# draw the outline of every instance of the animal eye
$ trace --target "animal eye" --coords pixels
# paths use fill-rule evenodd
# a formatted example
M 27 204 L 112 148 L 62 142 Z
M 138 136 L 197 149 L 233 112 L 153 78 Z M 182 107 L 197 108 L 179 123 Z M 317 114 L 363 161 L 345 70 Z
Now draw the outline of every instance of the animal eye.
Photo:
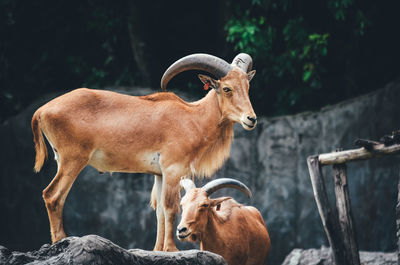
M 205 208 L 209 206 L 209 204 L 202 204 L 201 207 L 205 207 Z
M 227 93 L 231 91 L 233 91 L 228 87 L 224 87 L 223 90 L 226 94 Z

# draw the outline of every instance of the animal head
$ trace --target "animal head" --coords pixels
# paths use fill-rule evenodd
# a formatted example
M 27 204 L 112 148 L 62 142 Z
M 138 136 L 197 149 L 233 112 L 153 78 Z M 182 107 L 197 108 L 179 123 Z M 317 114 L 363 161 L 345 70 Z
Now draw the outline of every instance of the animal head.
M 251 130 L 255 128 L 257 122 L 257 118 L 250 101 L 249 96 L 249 83 L 255 74 L 255 70 L 251 71 L 252 65 L 252 58 L 247 54 L 241 53 L 234 58 L 231 64 L 217 57 L 206 54 L 193 54 L 182 58 L 174 63 L 167 69 L 162 78 L 161 83 L 162 89 L 166 89 L 167 84 L 173 77 L 181 72 L 189 70 L 200 70 L 210 73 L 219 79 L 215 79 L 209 76 L 200 74 L 199 78 L 204 84 L 205 89 L 211 88 L 217 92 L 219 104 L 223 117 L 231 121 L 240 123 L 244 129 Z
M 181 200 L 182 216 L 181 220 L 177 228 L 177 236 L 180 241 L 194 241 L 201 240 L 201 235 L 205 233 L 208 221 L 209 215 L 212 214 L 216 207 L 218 208 L 223 201 L 230 199 L 230 197 L 223 197 L 212 199 L 209 196 L 214 192 L 222 188 L 228 187 L 237 189 L 243 192 L 251 198 L 251 192 L 248 187 L 241 182 L 230 178 L 221 178 L 210 182 L 201 188 L 197 188 L 192 180 L 188 179 L 182 179 L 180 183 L 185 190 L 187 192 Z

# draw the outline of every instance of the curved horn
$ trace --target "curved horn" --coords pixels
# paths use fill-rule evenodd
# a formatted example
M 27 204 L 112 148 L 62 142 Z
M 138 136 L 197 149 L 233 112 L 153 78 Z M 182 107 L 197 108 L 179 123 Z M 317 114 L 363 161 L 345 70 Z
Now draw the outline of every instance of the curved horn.
M 187 192 L 192 189 L 196 188 L 195 183 L 190 179 L 181 179 L 180 182 L 180 186 L 184 188 L 185 190 L 185 192 Z
M 252 60 L 251 56 L 245 53 L 240 53 L 233 59 L 232 64 L 232 65 L 236 66 L 242 70 L 246 73 L 248 73 L 252 68 Z
M 165 72 L 161 80 L 161 87 L 164 91 L 167 85 L 172 78 L 181 72 L 189 70 L 199 70 L 207 72 L 212 74 L 220 79 L 226 75 L 233 68 L 230 64 L 223 60 L 217 57 L 207 54 L 193 54 L 184 57 L 180 59 L 171 65 Z
M 234 179 L 228 178 L 220 178 L 222 179 L 217 179 L 212 181 L 208 183 L 204 186 L 202 188 L 208 195 L 209 196 L 214 192 L 222 188 L 226 188 L 226 187 L 238 189 L 239 190 L 246 194 L 249 198 L 253 195 L 252 194 L 250 190 L 246 185 L 239 181 Z

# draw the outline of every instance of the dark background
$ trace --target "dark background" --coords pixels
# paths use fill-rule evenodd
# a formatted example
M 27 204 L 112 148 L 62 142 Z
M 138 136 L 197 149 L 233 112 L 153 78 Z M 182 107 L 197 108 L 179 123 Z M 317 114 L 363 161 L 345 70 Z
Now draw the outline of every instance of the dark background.
M 48 161 L 39 175 L 32 172 L 34 157 L 30 120 L 35 109 L 58 94 L 80 87 L 100 88 L 124 86 L 124 92 L 131 93 L 159 91 L 159 81 L 166 68 L 176 60 L 188 54 L 200 52 L 213 54 L 230 62 L 238 52 L 246 52 L 252 55 L 257 73 L 252 82 L 250 98 L 258 116 L 273 116 L 313 110 L 381 88 L 395 80 L 393 88 L 375 92 L 377 96 L 358 98 L 346 103 L 322 109 L 321 114 L 304 114 L 267 119 L 261 118 L 256 131 L 236 133 L 231 158 L 216 177 L 229 176 L 249 182 L 257 197 L 250 203 L 260 209 L 269 227 L 274 246 L 270 264 L 278 264 L 292 248 L 319 247 L 326 242 L 312 193 L 305 161 L 307 155 L 328 152 L 338 147 L 354 148 L 353 141 L 359 137 L 375 139 L 398 128 L 398 80 L 400 76 L 399 1 L 314 0 L 192 1 L 48 1 L 0 0 L 0 151 L 0 244 L 14 250 L 25 251 L 35 249 L 50 241 L 48 221 L 41 194 L 54 175 L 56 163 Z M 120 174 L 100 175 L 88 166 L 71 191 L 65 210 L 65 225 L 68 235 L 100 234 L 127 248 L 138 247 L 151 250 L 155 237 L 155 215 L 148 205 L 153 178 Z M 356 181 L 351 190 L 356 219 L 362 230 L 358 233 L 361 250 L 391 251 L 395 248 L 394 213 L 399 162 L 396 156 L 390 163 L 361 165 L 348 174 Z M 181 74 L 172 80 L 168 89 L 193 99 L 200 98 L 204 93 L 194 71 Z M 290 157 L 289 165 L 281 162 Z
M 314 0 L 306 1 L 284 0 L 216 1 L 205 0 L 200 2 L 184 1 L 96 1 L 92 0 L 70 1 L 41 0 L 37 1 L 15 0 L 0 0 L 0 121 L 20 112 L 28 104 L 45 93 L 57 91 L 67 91 L 79 87 L 102 88 L 106 86 L 146 86 L 158 90 L 161 76 L 168 66 L 176 60 L 191 53 L 202 52 L 213 54 L 230 62 L 238 52 L 247 52 L 253 57 L 257 75 L 253 82 L 251 96 L 257 114 L 268 116 L 317 109 L 323 106 L 379 88 L 399 77 L 400 44 L 398 11 L 400 6 L 400 1 L 348 0 Z M 197 96 L 201 95 L 200 83 L 194 73 L 185 73 L 176 78 L 168 88 L 174 91 L 185 90 Z

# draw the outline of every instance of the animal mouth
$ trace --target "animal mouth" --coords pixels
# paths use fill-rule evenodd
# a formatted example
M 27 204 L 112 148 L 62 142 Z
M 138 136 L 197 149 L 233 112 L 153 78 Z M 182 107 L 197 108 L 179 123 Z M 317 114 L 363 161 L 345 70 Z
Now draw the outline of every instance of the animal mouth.
M 255 127 L 255 123 L 254 125 L 250 125 L 242 121 L 242 123 L 245 127 L 246 129 L 246 127 L 250 129 L 250 130 L 254 128 Z
M 178 235 L 179 240 L 180 239 L 183 239 L 189 236 L 190 235 L 192 234 L 190 233 L 189 233 L 185 235 Z

